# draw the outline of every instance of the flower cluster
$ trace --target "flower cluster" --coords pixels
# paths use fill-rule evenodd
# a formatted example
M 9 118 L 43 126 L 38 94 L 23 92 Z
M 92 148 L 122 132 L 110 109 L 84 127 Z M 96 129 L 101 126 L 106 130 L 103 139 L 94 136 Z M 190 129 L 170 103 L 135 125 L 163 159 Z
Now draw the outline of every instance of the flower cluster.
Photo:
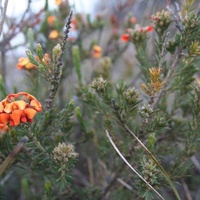
M 128 88 L 125 92 L 125 97 L 128 104 L 134 104 L 138 102 L 139 95 L 138 90 L 137 90 L 134 88 Z
M 121 35 L 121 40 L 124 42 L 132 41 L 134 44 L 138 44 L 142 42 L 147 39 L 147 34 L 148 32 L 152 32 L 153 31 L 153 27 L 151 25 L 144 27 L 140 27 L 140 25 L 138 24 L 136 24 L 134 29 L 129 28 L 127 29 L 127 33 Z
M 54 159 L 55 160 L 58 162 L 62 162 L 64 163 L 69 162 L 67 161 L 71 158 L 75 158 L 78 157 L 78 153 L 75 152 L 75 149 L 73 145 L 71 144 L 66 145 L 65 143 L 59 143 L 57 147 L 55 147 L 53 151 Z
M 164 32 L 169 26 L 172 21 L 172 17 L 170 12 L 162 10 L 161 12 L 157 12 L 156 15 L 152 15 L 151 17 L 153 24 L 153 26 L 156 32 L 160 35 L 162 35 Z
M 20 124 L 21 123 L 32 122 L 35 115 L 42 110 L 42 106 L 38 100 L 33 96 L 25 92 L 20 92 L 16 94 L 9 94 L 5 99 L 0 102 L 0 130 L 4 132 L 8 131 L 9 129 L 8 125 L 9 126 L 16 126 Z
M 191 15 L 186 15 L 182 18 L 181 19 L 183 26 L 183 27 L 186 31 L 190 31 L 191 33 L 191 29 L 195 29 L 200 22 L 199 18 L 200 17 L 195 14 L 189 14 Z
M 75 150 L 74 145 L 70 144 L 66 145 L 65 143 L 59 143 L 57 147 L 54 148 L 53 153 L 54 159 L 60 166 L 61 164 L 61 171 L 62 175 L 64 175 L 67 169 L 67 166 L 66 165 L 69 160 L 78 157 L 79 154 L 75 152 Z
M 104 93 L 106 89 L 107 81 L 105 80 L 100 76 L 100 77 L 94 79 L 91 85 L 92 88 L 96 90 L 96 92 L 100 93 Z
M 158 170 L 156 167 L 156 165 L 152 159 L 147 159 L 146 155 L 145 157 L 144 155 L 143 160 L 141 163 L 142 167 L 142 171 L 143 177 L 148 183 L 154 186 L 158 184 L 157 181 L 157 175 L 159 171 Z
M 161 82 L 160 80 L 161 68 L 151 68 L 149 69 L 150 75 L 150 84 L 149 82 L 147 87 L 145 84 L 141 84 L 141 87 L 145 93 L 151 96 L 152 96 L 159 91 L 160 91 L 160 90 L 162 87 L 164 83 L 165 82 Z
M 150 117 L 153 112 L 153 111 L 150 106 L 149 104 L 147 105 L 143 105 L 143 106 L 139 108 L 139 113 L 141 117 L 146 119 L 150 118 Z

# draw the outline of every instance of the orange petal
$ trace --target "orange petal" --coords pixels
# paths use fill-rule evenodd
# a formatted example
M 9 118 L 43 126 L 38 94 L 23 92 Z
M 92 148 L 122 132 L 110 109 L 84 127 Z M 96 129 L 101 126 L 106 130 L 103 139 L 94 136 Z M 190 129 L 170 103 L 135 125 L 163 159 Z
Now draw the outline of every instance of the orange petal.
M 30 102 L 30 106 L 34 108 L 36 111 L 40 112 L 42 110 L 42 106 L 39 101 L 35 100 L 33 100 Z
M 31 108 L 27 108 L 24 110 L 24 114 L 28 120 L 31 119 L 33 119 L 37 112 L 37 111 Z
M 153 25 L 152 27 L 151 25 L 147 27 L 146 30 L 148 32 L 154 31 L 153 30 Z
M 17 101 L 15 101 L 13 102 L 15 107 L 16 107 L 21 110 L 24 110 L 27 105 L 27 103 L 25 101 L 21 100 Z
M 20 70 L 25 68 L 25 67 L 19 64 L 17 64 L 16 67 Z
M 100 46 L 96 45 L 94 45 L 93 48 L 92 53 L 92 57 L 96 58 L 100 58 L 101 57 L 102 49 Z
M 35 68 L 35 65 L 31 63 L 29 63 L 25 65 L 25 69 L 31 69 Z
M 26 123 L 27 122 L 27 118 L 24 116 L 22 116 L 20 120 L 21 122 Z
M 56 30 L 54 30 L 50 32 L 49 37 L 51 39 L 56 39 L 59 35 L 58 31 Z
M 56 17 L 54 16 L 49 16 L 47 19 L 48 24 L 51 26 L 53 25 L 56 19 Z
M 25 92 L 19 92 L 16 94 L 10 94 L 8 95 L 8 99 L 13 98 L 18 98 L 20 96 L 25 95 L 25 96 L 29 94 Z
M 6 97 L 9 99 L 13 98 L 17 98 L 21 96 L 23 96 L 28 97 L 26 98 L 33 100 L 31 99 L 36 99 L 34 96 L 29 94 L 30 93 L 24 92 L 19 92 L 16 94 L 10 94 Z
M 28 62 L 29 64 L 29 59 L 27 58 L 22 58 L 24 57 L 20 58 L 19 57 L 18 63 L 23 66 L 27 64 Z
M 12 112 L 12 111 L 17 109 L 24 110 L 27 105 L 27 103 L 25 101 L 21 100 L 17 101 L 15 101 L 8 104 L 6 106 L 4 109 L 5 112 L 8 113 Z
M 21 117 L 23 113 L 23 111 L 21 110 L 14 110 L 10 115 L 10 116 L 13 121 L 13 125 L 12 123 L 9 124 L 15 126 L 19 125 Z
M 9 103 L 8 103 L 4 109 L 4 112 L 9 113 L 11 113 L 13 109 L 13 102 Z
M 7 124 L 8 124 L 10 119 L 10 115 L 6 113 L 1 113 L 0 116 L 0 123 Z
M 35 68 L 35 65 L 31 63 L 30 62 L 28 58 L 19 58 L 17 65 L 17 68 L 20 69 L 28 69 Z
M 131 38 L 129 34 L 122 34 L 121 36 L 121 40 L 124 42 L 128 42 L 130 39 Z
M 14 99 L 17 98 L 17 94 L 9 94 L 7 97 L 8 100 L 10 100 L 14 98 Z
M 3 112 L 4 108 L 4 105 L 1 101 L 0 103 L 0 112 Z
M 55 4 L 59 6 L 60 5 L 62 4 L 62 0 L 55 0 Z
M 8 131 L 9 129 L 9 127 L 8 126 L 4 124 L 0 124 L 0 133 L 4 133 Z
M 130 20 L 131 23 L 135 23 L 137 21 L 135 17 L 132 17 Z

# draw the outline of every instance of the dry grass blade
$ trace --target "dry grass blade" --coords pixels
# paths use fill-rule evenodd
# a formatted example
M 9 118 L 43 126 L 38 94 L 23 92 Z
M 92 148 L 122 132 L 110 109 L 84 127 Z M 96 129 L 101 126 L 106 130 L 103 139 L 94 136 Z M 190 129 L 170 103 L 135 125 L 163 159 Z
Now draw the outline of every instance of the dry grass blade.
M 114 148 L 115 150 L 121 158 L 129 167 L 137 176 L 151 188 L 160 198 L 164 200 L 164 199 L 158 191 L 152 186 L 138 173 L 130 164 L 121 153 L 117 147 L 116 146 L 109 134 L 109 133 L 106 129 L 106 134 L 110 142 Z

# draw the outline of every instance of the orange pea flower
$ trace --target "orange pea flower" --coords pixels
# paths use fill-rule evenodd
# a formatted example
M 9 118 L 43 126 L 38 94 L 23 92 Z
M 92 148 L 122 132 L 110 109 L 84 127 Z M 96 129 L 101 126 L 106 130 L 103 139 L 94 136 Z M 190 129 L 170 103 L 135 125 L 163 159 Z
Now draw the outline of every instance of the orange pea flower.
M 136 19 L 135 17 L 131 17 L 130 22 L 134 24 L 137 20 Z
M 30 62 L 28 58 L 26 58 L 22 57 L 18 59 L 18 62 L 16 66 L 17 66 L 17 68 L 21 70 L 22 69 L 27 69 L 27 70 L 36 68 L 36 66 Z
M 152 32 L 153 30 L 153 26 L 151 25 L 144 27 L 141 28 L 140 26 L 138 30 L 141 32 Z
M 56 17 L 54 16 L 48 16 L 47 21 L 49 25 L 49 26 L 53 26 L 55 21 L 56 21 Z
M 96 58 L 100 58 L 101 57 L 102 49 L 100 46 L 96 45 L 94 45 L 92 49 L 92 57 Z
M 62 4 L 62 0 L 55 0 L 55 4 L 59 6 Z
M 129 41 L 131 37 L 129 36 L 131 35 L 126 33 L 121 35 L 121 40 L 124 42 L 128 42 Z
M 0 130 L 3 131 L 8 131 L 8 125 L 12 126 L 16 126 L 20 124 L 21 123 L 32 122 L 35 115 L 42 110 L 42 106 L 38 100 L 33 96 L 25 92 L 20 92 L 16 94 L 9 94 L 5 99 L 0 102 Z
M 59 34 L 57 30 L 54 30 L 50 32 L 49 37 L 50 39 L 54 39 L 58 38 Z
M 150 26 L 147 26 L 145 30 L 148 32 L 154 31 L 153 30 L 153 26 L 149 25 Z

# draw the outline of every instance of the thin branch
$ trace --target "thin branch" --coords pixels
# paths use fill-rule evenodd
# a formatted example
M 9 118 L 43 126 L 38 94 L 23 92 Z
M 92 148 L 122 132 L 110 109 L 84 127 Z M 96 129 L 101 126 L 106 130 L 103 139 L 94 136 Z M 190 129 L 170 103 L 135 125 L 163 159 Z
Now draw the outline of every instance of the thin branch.
M 34 135 L 34 134 L 28 127 L 28 137 L 34 142 L 37 147 L 46 157 L 47 158 L 49 158 L 49 155 L 45 149 Z
M 185 192 L 186 198 L 188 200 L 192 200 L 192 196 L 187 184 L 185 182 L 183 178 L 181 181 L 181 182 L 183 186 Z
M 1 38 L 1 34 L 3 29 L 3 25 L 5 20 L 7 7 L 8 3 L 8 0 L 5 0 L 3 8 L 2 15 L 0 21 L 0 36 Z
M 103 191 L 102 195 L 98 198 L 98 200 L 103 199 L 104 195 L 105 197 L 106 195 L 111 188 L 114 184 L 118 178 L 119 174 L 121 174 L 121 173 L 124 169 L 126 165 L 127 164 L 123 163 L 122 164 L 119 168 L 110 182 Z
M 195 156 L 195 155 L 191 157 L 191 159 L 193 163 L 200 174 L 200 164 L 196 157 Z
M 164 200 L 164 199 L 156 189 L 152 186 L 138 173 L 129 163 L 126 159 L 121 153 L 117 147 L 116 146 L 109 134 L 109 133 L 106 129 L 106 134 L 110 142 L 114 148 L 115 150 L 121 158 L 128 166 L 137 176 L 151 188 L 160 198 Z
M 4 172 L 8 167 L 14 160 L 16 156 L 20 151 L 24 145 L 28 140 L 28 137 L 24 136 L 25 137 L 22 137 L 18 144 L 14 147 L 14 149 L 6 158 L 0 166 L 0 177 L 2 176 Z
M 165 38 L 164 37 L 164 42 L 162 46 L 161 54 L 160 55 L 160 59 L 159 66 L 157 67 L 162 68 L 163 67 L 164 59 L 164 57 L 166 53 L 166 49 L 167 43 L 169 36 L 169 32 L 167 32 Z
M 133 189 L 133 187 L 128 184 L 123 180 L 121 178 L 117 178 L 117 181 L 121 184 L 126 188 L 132 191 Z

